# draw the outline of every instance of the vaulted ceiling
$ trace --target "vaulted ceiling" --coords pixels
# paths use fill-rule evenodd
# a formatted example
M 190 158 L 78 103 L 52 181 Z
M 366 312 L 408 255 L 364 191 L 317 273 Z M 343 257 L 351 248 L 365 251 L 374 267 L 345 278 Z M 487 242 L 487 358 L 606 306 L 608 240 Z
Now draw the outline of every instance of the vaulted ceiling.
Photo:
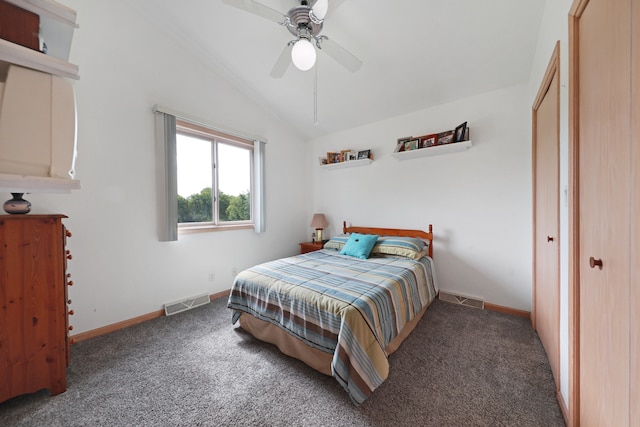
M 308 139 L 527 81 L 530 75 L 545 0 L 329 0 L 329 10 L 322 33 L 349 51 L 364 63 L 354 74 L 348 71 L 323 52 L 319 52 L 316 67 L 303 73 L 291 65 L 281 79 L 271 78 L 270 72 L 286 44 L 294 38 L 287 29 L 266 19 L 230 6 L 221 0 L 187 0 L 173 1 L 137 0 L 131 3 L 152 23 L 168 33 L 243 92 L 287 123 L 303 137 Z M 263 4 L 284 14 L 291 8 L 300 4 L 299 0 L 257 0 Z M 317 70 L 317 124 L 315 123 L 314 94 Z

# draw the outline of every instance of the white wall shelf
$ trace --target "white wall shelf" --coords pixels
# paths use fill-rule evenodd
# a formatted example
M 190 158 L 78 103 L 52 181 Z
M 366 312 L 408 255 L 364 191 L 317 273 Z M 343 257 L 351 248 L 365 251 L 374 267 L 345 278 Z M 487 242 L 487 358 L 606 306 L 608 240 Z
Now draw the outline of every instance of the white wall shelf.
M 371 164 L 373 160 L 368 158 L 366 159 L 354 160 L 337 163 L 328 164 L 324 165 L 320 165 L 321 169 L 338 169 L 352 167 L 363 166 Z
M 80 189 L 80 180 L 33 176 L 17 175 L 0 173 L 0 191 L 15 193 L 67 193 L 75 189 Z
M 439 155 L 465 151 L 473 146 L 471 142 L 472 141 L 468 140 L 448 144 L 440 145 L 407 151 L 397 152 L 391 153 L 397 160 L 405 160 L 415 158 Z
M 14 64 L 25 67 L 66 78 L 79 79 L 79 71 L 78 66 L 69 63 L 52 56 L 46 55 L 40 52 L 0 39 L 0 63 Z
M 0 39 L 0 63 L 14 64 L 66 78 L 79 79 L 78 66 L 68 62 L 74 30 L 77 28 L 75 11 L 53 0 L 6 0 L 19 7 L 39 15 L 40 21 L 41 37 L 47 45 L 47 54 Z

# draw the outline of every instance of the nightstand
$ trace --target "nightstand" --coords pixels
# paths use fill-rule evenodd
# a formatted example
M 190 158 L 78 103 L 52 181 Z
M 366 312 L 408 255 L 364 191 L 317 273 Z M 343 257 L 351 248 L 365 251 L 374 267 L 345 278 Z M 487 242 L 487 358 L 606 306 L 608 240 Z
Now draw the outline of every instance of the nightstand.
M 300 253 L 302 254 L 322 249 L 324 243 L 320 242 L 302 242 L 304 243 L 300 243 Z

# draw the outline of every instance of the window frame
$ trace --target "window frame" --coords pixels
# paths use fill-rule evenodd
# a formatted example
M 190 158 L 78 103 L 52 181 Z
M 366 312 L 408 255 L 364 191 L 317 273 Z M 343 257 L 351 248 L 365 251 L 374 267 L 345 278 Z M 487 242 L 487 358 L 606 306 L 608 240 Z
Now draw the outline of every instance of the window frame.
M 211 143 L 212 173 L 211 182 L 213 199 L 212 212 L 213 220 L 209 222 L 177 223 L 178 234 L 245 229 L 253 229 L 255 225 L 255 196 L 254 163 L 255 149 L 254 142 L 187 121 L 176 117 L 176 140 L 178 135 L 183 135 L 206 140 Z M 218 148 L 219 143 L 230 145 L 249 151 L 250 159 L 249 171 L 250 177 L 250 220 L 219 222 L 219 203 Z

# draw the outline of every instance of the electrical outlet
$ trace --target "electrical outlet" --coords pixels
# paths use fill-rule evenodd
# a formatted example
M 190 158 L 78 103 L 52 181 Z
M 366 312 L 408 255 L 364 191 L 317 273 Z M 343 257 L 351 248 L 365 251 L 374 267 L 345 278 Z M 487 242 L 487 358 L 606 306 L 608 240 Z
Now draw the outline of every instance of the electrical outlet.
M 215 278 L 215 273 L 211 272 L 209 274 L 209 282 L 214 282 Z

